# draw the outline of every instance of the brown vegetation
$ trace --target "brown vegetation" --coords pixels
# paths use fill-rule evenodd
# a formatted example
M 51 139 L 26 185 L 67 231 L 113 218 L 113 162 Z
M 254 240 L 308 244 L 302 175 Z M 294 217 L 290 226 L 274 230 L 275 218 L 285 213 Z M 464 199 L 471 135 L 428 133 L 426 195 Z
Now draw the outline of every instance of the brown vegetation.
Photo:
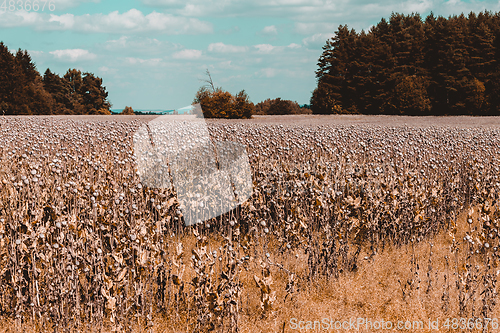
M 5 320 L 0 332 L 57 330 L 100 331 L 225 331 L 262 332 L 291 331 L 292 318 L 309 322 L 326 318 L 341 320 L 360 317 L 389 321 L 423 321 L 461 317 L 484 323 L 480 318 L 497 318 L 500 311 L 496 307 L 500 218 L 498 191 L 499 130 L 474 128 L 341 125 L 290 126 L 210 121 L 209 129 L 213 138 L 233 140 L 247 145 L 254 183 L 253 197 L 232 212 L 191 227 L 185 227 L 174 189 L 153 189 L 140 185 L 131 147 L 132 134 L 142 123 L 141 118 L 128 121 L 79 121 L 64 119 L 1 117 L 0 122 L 1 155 L 0 168 L 0 313 Z M 440 331 L 457 331 L 440 327 Z
M 212 91 L 202 86 L 198 91 L 192 104 L 200 103 L 203 117 L 208 118 L 221 118 L 232 119 L 251 118 L 254 111 L 254 104 L 250 101 L 248 96 L 244 90 L 240 91 L 237 95 L 234 96 L 230 93 L 219 88 Z
M 265 100 L 256 104 L 255 109 L 255 114 L 260 115 L 282 115 L 305 114 L 310 114 L 312 113 L 310 109 L 306 107 L 300 107 L 298 103 L 290 100 L 283 100 L 280 98 L 272 99 L 268 99 Z
M 121 115 L 134 115 L 134 111 L 132 107 L 126 106 L 122 111 L 120 114 Z

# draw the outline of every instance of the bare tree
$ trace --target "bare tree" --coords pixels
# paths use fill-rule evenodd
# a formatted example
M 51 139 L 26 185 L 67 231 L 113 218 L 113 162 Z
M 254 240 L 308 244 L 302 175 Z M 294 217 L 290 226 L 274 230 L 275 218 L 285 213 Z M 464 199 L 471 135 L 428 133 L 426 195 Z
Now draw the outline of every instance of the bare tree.
M 205 86 L 210 88 L 212 91 L 213 93 L 216 90 L 210 73 L 208 69 L 206 70 L 206 74 L 208 77 L 208 79 L 200 80 L 203 82 L 208 83 Z

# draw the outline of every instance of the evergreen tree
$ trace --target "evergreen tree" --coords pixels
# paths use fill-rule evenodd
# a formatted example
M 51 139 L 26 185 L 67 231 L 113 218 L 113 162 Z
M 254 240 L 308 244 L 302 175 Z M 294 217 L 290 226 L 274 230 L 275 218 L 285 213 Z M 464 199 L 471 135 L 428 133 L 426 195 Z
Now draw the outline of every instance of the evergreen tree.
M 50 69 L 47 69 L 44 74 L 43 79 L 43 84 L 46 91 L 51 94 L 54 100 L 54 104 L 53 109 L 55 114 L 74 114 L 74 107 L 70 91 L 71 89 L 69 82 L 63 78 L 60 77 L 56 74 L 51 72 Z
M 318 81 L 318 90 L 315 97 L 314 93 L 312 99 L 322 99 L 324 102 L 324 92 L 328 89 L 328 99 L 340 106 L 348 105 L 348 98 L 347 89 L 349 85 L 349 69 L 348 65 L 350 60 L 349 55 L 353 47 L 349 43 L 350 32 L 346 25 L 341 25 L 336 32 L 334 37 L 327 41 L 323 49 L 323 53 L 319 59 L 318 64 L 319 69 L 316 72 L 316 77 Z M 319 113 L 326 112 L 326 109 L 315 109 L 319 106 L 324 104 L 311 100 L 311 106 L 313 113 Z
M 24 80 L 22 71 L 15 58 L 2 41 L 0 44 L 0 103 L 2 103 L 6 115 L 20 114 L 22 102 L 22 91 L 23 89 L 22 84 Z
M 71 68 L 62 78 L 47 69 L 43 78 L 37 70 L 36 66 L 28 52 L 19 49 L 14 56 L 1 41 L 0 44 L 0 105 L 2 105 L 2 114 L 13 115 L 48 114 L 82 114 L 89 113 L 98 114 L 109 113 L 110 104 L 107 100 L 108 94 L 102 84 L 102 80 L 91 73 L 84 73 L 83 78 L 80 71 Z
M 423 21 L 419 14 L 403 15 L 394 12 L 387 22 L 384 18 L 367 32 L 362 31 L 358 34 L 344 26 L 340 26 L 333 37 L 326 42 L 321 56 L 318 61 L 317 86 L 311 97 L 311 108 L 314 113 L 345 113 L 427 114 L 499 114 L 499 102 L 500 89 L 499 78 L 500 66 L 498 62 L 500 55 L 500 13 L 481 12 L 477 15 L 473 13 L 445 18 L 432 13 Z
M 45 91 L 39 74 L 28 53 L 18 50 L 15 57 L 1 41 L 0 43 L 0 74 L 0 101 L 4 107 L 5 114 L 16 115 L 45 114 L 50 114 L 53 102 L 52 96 Z
M 367 39 L 369 46 L 366 52 L 370 55 L 370 74 L 373 78 L 369 88 L 370 94 L 370 98 L 366 104 L 366 113 L 375 114 L 383 112 L 390 92 L 392 88 L 391 83 L 388 81 L 392 74 L 392 69 L 395 65 L 395 61 L 390 41 L 390 27 L 388 22 L 383 18 L 370 32 Z

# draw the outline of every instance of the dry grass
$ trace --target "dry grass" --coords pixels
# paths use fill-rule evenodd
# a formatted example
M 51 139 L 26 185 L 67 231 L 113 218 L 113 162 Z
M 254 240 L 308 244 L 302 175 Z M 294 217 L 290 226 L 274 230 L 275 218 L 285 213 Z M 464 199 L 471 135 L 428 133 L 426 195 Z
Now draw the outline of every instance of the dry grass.
M 209 122 L 212 137 L 246 143 L 253 172 L 254 188 L 252 198 L 235 210 L 194 227 L 184 227 L 174 189 L 150 189 L 140 184 L 131 147 L 132 134 L 147 118 L 131 118 L 125 121 L 57 118 L 6 118 L 0 119 L 0 138 L 3 142 L 0 166 L 0 313 L 3 319 L 0 332 L 35 331 L 114 331 L 197 332 L 208 331 L 271 332 L 292 331 L 292 319 L 320 322 L 324 318 L 343 321 L 359 317 L 393 322 L 437 319 L 498 317 L 497 292 L 499 223 L 498 186 L 499 133 L 496 128 L 378 126 L 362 124 L 354 126 L 339 124 L 277 126 L 248 122 Z M 440 327 L 441 332 L 457 330 Z

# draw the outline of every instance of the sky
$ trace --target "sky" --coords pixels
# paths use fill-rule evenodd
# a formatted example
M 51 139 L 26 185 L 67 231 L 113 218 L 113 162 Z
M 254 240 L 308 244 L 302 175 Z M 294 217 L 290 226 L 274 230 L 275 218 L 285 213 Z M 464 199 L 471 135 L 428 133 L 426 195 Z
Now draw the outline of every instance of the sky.
M 0 0 L 0 40 L 11 50 L 28 50 L 41 74 L 48 68 L 62 76 L 70 68 L 93 73 L 103 79 L 113 109 L 123 109 L 126 105 L 136 109 L 176 109 L 192 103 L 198 89 L 203 86 L 208 69 L 216 86 L 235 94 L 244 89 L 254 104 L 271 97 L 296 101 L 300 104 L 307 104 L 316 85 L 315 71 L 325 41 L 333 36 L 340 24 L 359 31 L 369 29 L 383 18 L 388 19 L 392 12 L 407 14 L 418 13 L 424 18 L 432 11 L 436 15 L 448 16 L 488 10 L 494 12 L 500 11 L 500 1 L 420 0 L 395 1 L 391 0 L 366 1 L 362 0 L 167 0 L 58 0 L 18 1 Z

